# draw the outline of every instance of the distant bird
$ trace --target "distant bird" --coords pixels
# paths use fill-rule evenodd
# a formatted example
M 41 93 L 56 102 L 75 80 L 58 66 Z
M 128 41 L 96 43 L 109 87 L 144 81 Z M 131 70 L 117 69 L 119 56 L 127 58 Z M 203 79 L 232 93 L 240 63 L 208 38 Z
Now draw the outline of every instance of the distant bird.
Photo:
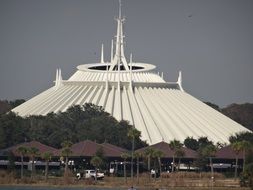
M 194 15 L 191 14 L 187 16 L 189 17 L 187 18 L 190 18 Z

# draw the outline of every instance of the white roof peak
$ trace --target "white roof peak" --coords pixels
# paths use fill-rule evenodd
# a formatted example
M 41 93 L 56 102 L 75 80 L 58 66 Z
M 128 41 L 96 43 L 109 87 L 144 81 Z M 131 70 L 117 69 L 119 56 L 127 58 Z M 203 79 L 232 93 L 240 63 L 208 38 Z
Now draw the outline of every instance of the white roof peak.
M 182 85 L 182 71 L 179 71 L 178 79 L 177 82 L 181 91 L 184 91 Z
M 112 71 L 118 69 L 116 70 L 120 70 L 117 68 L 120 67 L 122 64 L 124 68 L 124 70 L 129 71 L 129 69 L 124 53 L 124 42 L 123 27 L 123 23 L 125 19 L 123 17 L 122 19 L 121 12 L 122 12 L 121 9 L 122 3 L 121 5 L 121 0 L 119 0 L 119 15 L 117 19 L 117 27 L 116 44 L 116 48 L 114 56 L 112 60 L 112 63 L 109 70 Z
M 55 87 L 56 91 L 62 84 L 62 80 L 61 69 L 59 68 L 60 69 L 56 69 L 56 74 Z
M 103 45 L 102 43 L 101 50 L 101 58 L 100 62 L 103 63 L 104 63 L 104 50 Z

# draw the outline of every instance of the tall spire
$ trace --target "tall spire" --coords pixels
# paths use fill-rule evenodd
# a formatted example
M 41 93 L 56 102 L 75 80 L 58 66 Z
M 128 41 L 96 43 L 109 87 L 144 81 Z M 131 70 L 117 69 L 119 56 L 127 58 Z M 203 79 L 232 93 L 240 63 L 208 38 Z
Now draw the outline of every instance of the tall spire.
M 116 44 L 116 48 L 114 57 L 112 61 L 112 64 L 110 68 L 110 71 L 115 70 L 115 66 L 120 67 L 121 63 L 122 64 L 125 70 L 129 71 L 129 69 L 124 53 L 124 42 L 123 27 L 123 23 L 125 19 L 121 17 L 121 0 L 119 0 L 119 15 L 117 19 L 117 27 Z
M 104 50 L 103 45 L 102 43 L 101 50 L 101 61 L 99 62 L 104 63 Z
M 111 45 L 111 63 L 113 60 L 113 40 L 112 38 Z

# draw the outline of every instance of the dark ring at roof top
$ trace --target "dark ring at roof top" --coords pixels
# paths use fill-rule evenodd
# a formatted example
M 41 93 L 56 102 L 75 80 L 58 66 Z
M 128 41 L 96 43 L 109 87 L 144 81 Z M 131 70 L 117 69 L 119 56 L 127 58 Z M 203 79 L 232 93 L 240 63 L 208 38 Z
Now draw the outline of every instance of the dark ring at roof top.
M 96 70 L 101 70 L 106 71 L 107 70 L 107 66 L 103 65 L 99 66 L 95 66 L 87 68 L 89 69 Z M 132 70 L 137 70 L 144 69 L 144 67 L 136 66 L 132 66 Z M 122 71 L 126 69 L 125 68 L 122 64 L 120 67 L 121 72 Z M 117 71 L 118 70 L 116 66 L 114 70 L 115 71 Z M 130 67 L 129 68 L 130 70 Z
M 98 72 L 105 72 L 108 67 L 108 71 L 112 63 L 93 63 L 89 64 L 85 64 L 77 66 L 78 71 L 79 70 L 91 72 L 91 71 Z M 144 63 L 132 63 L 132 71 L 134 72 L 138 72 L 149 71 L 155 69 L 156 67 L 155 65 Z M 130 71 L 126 71 L 123 65 L 121 65 L 120 68 L 120 72 L 128 72 Z M 108 72 L 116 72 L 118 71 L 117 66 L 115 66 L 114 70 Z M 128 64 L 129 69 L 131 68 L 130 64 Z

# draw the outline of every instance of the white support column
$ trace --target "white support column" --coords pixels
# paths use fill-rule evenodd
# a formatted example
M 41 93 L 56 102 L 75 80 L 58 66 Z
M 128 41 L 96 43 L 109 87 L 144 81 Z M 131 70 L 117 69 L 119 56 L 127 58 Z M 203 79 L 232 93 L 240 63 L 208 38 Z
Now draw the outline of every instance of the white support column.
M 182 86 L 182 73 L 183 72 L 179 71 L 179 75 L 178 78 L 177 83 L 179 86 L 180 90 L 184 92 L 184 90 Z
M 58 69 L 56 69 L 56 73 L 55 86 L 57 89 L 58 83 L 59 73 Z
M 114 54 L 113 49 L 114 45 L 113 42 L 113 38 L 111 41 L 111 64 L 113 61 L 113 52 Z
M 104 50 L 103 45 L 102 43 L 101 50 L 101 61 L 99 62 L 104 63 Z
M 106 90 L 107 92 L 109 88 L 108 84 L 109 86 L 108 82 L 109 78 L 108 80 L 108 68 L 109 70 L 108 66 L 108 62 L 106 65 Z
M 133 81 L 132 76 L 132 52 L 130 55 L 130 88 L 132 92 L 133 88 L 133 84 L 132 86 Z

